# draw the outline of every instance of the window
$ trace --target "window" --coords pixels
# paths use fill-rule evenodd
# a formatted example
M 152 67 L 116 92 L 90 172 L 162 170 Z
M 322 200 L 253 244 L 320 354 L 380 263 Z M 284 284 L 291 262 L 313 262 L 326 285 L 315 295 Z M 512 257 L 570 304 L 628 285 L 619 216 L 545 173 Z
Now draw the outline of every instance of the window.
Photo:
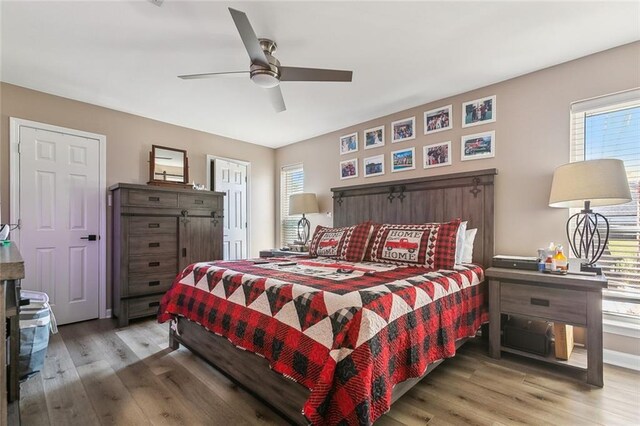
M 608 219 L 610 226 L 609 240 L 604 253 L 598 263 L 604 270 L 609 280 L 609 291 L 606 292 L 603 307 L 606 312 L 640 317 L 640 183 L 640 90 L 634 90 L 572 104 L 571 149 L 571 161 L 579 161 L 604 158 L 616 158 L 624 161 L 632 197 L 632 202 L 621 205 L 593 208 Z
M 281 247 L 293 243 L 297 238 L 297 224 L 300 219 L 300 215 L 289 216 L 289 198 L 291 194 L 303 192 L 304 188 L 304 172 L 302 164 L 283 167 L 281 171 L 280 200 L 281 232 Z

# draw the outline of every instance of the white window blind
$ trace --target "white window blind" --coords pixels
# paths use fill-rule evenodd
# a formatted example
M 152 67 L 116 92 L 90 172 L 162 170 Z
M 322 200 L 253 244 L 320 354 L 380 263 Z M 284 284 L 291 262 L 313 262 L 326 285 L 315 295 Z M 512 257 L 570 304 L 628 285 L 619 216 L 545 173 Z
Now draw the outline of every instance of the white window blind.
M 297 238 L 297 224 L 302 215 L 289 216 L 289 198 L 291 194 L 303 192 L 304 188 L 304 173 L 303 166 L 300 164 L 291 166 L 283 167 L 281 171 L 280 202 L 281 230 L 281 245 L 284 246 L 293 243 Z
M 609 279 L 609 288 L 614 290 L 610 295 L 614 296 L 616 290 L 623 293 L 628 300 L 640 301 L 640 184 L 640 90 L 633 90 L 617 94 L 572 104 L 571 113 L 571 161 L 579 161 L 606 158 L 616 158 L 624 161 L 633 201 L 620 205 L 593 208 L 608 219 L 610 226 L 609 241 L 603 255 L 598 262 Z

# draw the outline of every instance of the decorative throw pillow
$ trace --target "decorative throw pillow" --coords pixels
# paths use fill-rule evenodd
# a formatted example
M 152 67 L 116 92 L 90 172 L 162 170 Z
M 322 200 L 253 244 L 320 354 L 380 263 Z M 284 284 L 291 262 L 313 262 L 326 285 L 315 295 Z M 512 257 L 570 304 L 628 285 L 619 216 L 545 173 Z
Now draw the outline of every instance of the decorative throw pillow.
M 412 266 L 422 266 L 433 269 L 452 269 L 455 263 L 456 241 L 457 231 L 461 221 L 459 219 L 446 223 L 433 223 L 408 225 L 392 224 L 376 225 L 364 259 L 384 263 L 391 263 Z
M 309 252 L 310 256 L 318 256 L 329 257 L 352 262 L 359 262 L 363 259 L 373 227 L 370 221 L 353 226 L 338 228 L 329 228 L 318 225 L 315 231 L 309 247 Z

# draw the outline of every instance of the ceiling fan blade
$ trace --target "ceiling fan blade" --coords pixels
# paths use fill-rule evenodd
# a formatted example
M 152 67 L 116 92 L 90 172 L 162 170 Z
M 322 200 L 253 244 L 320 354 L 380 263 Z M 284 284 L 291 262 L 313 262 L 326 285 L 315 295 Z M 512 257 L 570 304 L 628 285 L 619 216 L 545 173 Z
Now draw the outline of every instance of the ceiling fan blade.
M 313 81 L 336 82 L 351 82 L 353 73 L 352 71 L 310 68 L 279 66 L 281 74 L 280 81 Z
M 268 94 L 271 102 L 276 112 L 282 112 L 286 110 L 285 104 L 281 90 L 279 86 L 276 86 L 265 90 L 269 93 Z
M 182 75 L 178 76 L 179 78 L 187 80 L 192 79 L 202 79 L 220 77 L 238 77 L 247 76 L 250 74 L 249 71 L 236 71 L 234 72 L 227 72 L 205 73 L 196 74 Z
M 252 63 L 257 63 L 265 66 L 269 66 L 268 61 L 261 47 L 258 39 L 245 13 L 232 8 L 228 8 L 243 42 L 250 58 Z

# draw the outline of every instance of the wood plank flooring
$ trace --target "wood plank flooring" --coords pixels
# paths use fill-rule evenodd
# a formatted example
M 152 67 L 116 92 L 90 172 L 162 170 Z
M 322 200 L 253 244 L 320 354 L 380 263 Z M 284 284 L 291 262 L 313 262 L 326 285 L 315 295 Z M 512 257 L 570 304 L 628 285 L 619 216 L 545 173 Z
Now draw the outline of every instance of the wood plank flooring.
M 114 320 L 97 320 L 60 327 L 60 333 L 51 337 L 44 371 L 21 385 L 20 413 L 23 425 L 274 425 L 287 424 L 286 420 L 186 349 L 171 351 L 168 347 L 168 326 L 149 320 L 135 322 L 127 328 L 117 329 Z M 498 361 L 488 358 L 486 342 L 475 338 L 462 347 L 455 358 L 447 360 L 424 380 L 400 399 L 375 425 L 565 425 L 588 424 L 627 425 L 640 423 L 640 373 L 605 365 L 605 386 L 602 390 L 583 383 L 579 373 L 509 355 Z

